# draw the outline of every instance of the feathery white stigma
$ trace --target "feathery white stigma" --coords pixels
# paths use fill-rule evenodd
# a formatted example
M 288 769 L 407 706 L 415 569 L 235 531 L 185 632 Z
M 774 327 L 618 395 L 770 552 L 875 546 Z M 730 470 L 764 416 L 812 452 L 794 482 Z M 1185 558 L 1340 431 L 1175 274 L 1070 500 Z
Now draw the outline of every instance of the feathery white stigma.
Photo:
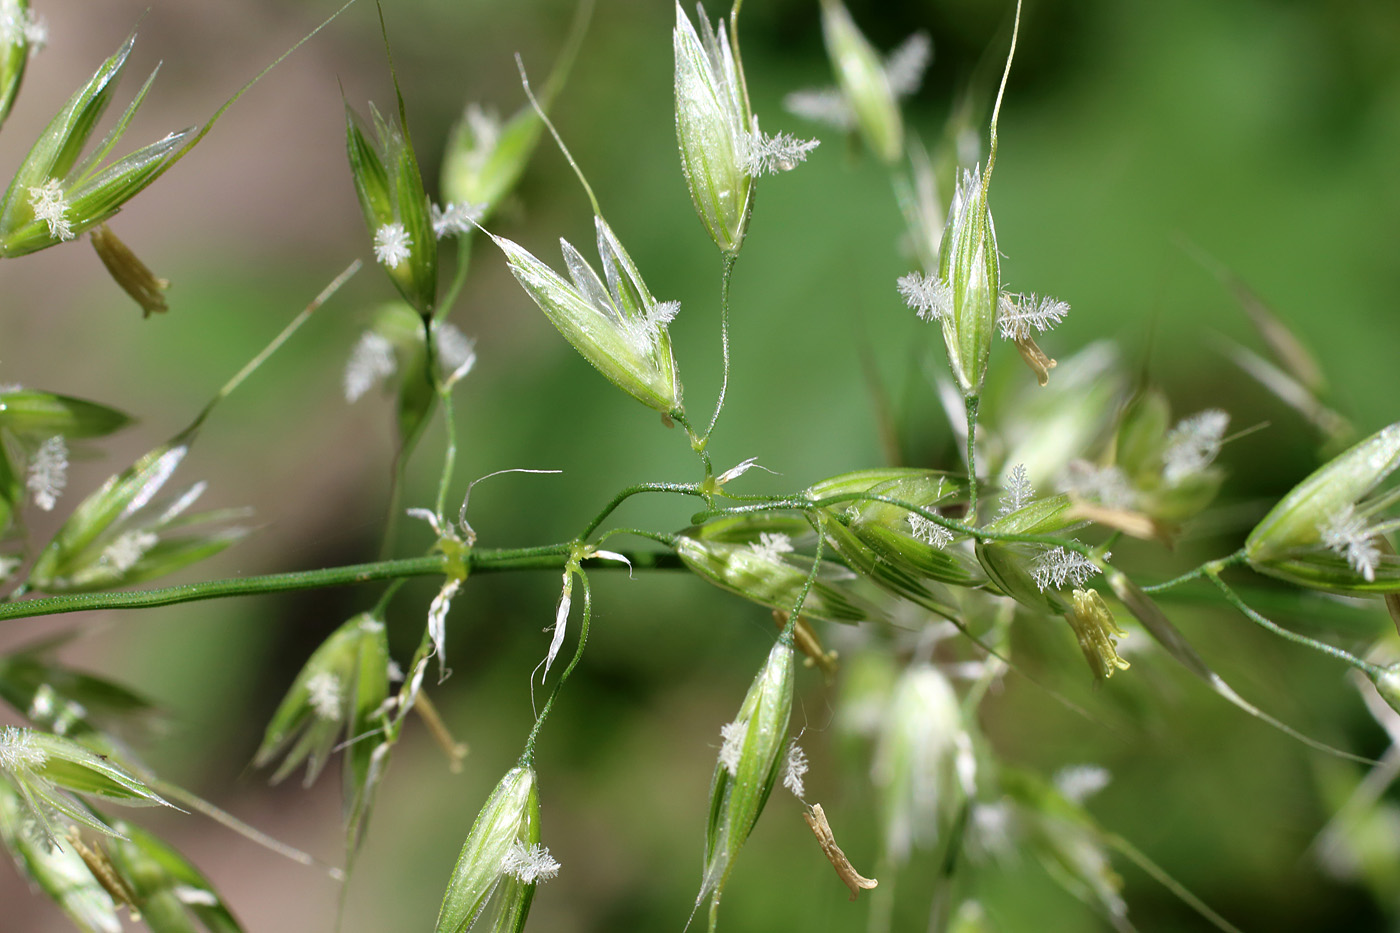
M 503 873 L 511 876 L 526 884 L 549 881 L 556 877 L 561 865 L 551 857 L 547 848 L 539 844 L 532 844 L 527 846 L 517 839 L 509 848 L 502 865 Z
M 1031 502 L 1035 494 L 1034 488 L 1029 481 L 1027 471 L 1024 464 L 1017 463 L 1008 475 L 999 502 L 998 517 L 1008 515 L 1020 509 Z
M 643 354 L 649 354 L 655 350 L 659 336 L 676 316 L 680 308 L 680 301 L 655 302 L 645 309 L 644 315 L 636 317 L 623 314 L 617 323 L 621 333 L 634 350 Z
M 1353 504 L 1348 504 L 1328 518 L 1319 530 L 1324 545 L 1345 559 L 1352 568 L 1369 582 L 1374 582 L 1375 572 L 1381 560 L 1381 552 L 1374 542 L 1375 530 L 1368 527 L 1363 517 L 1357 514 Z
M 916 311 L 919 318 L 928 322 L 938 321 L 952 312 L 952 293 L 947 283 L 938 276 L 928 276 L 915 272 L 901 277 L 897 280 L 897 288 L 908 306 Z
M 104 549 L 100 561 L 108 566 L 118 575 L 124 574 L 137 564 L 159 541 L 158 535 L 148 530 L 134 529 L 121 534 Z
M 44 750 L 34 747 L 32 730 L 11 726 L 7 726 L 0 730 L 0 771 L 12 774 L 34 770 L 43 766 L 49 757 Z
M 343 379 L 343 390 L 347 402 L 353 403 L 395 373 L 397 366 L 392 343 L 376 331 L 366 331 L 361 336 L 352 351 L 346 366 Z
M 809 769 L 808 757 L 794 738 L 789 744 L 784 764 L 783 777 L 783 786 L 800 799 L 804 798 L 805 794 L 804 776 Z
M 719 763 L 731 776 L 735 776 L 747 731 L 747 721 L 737 720 L 724 725 L 721 730 L 722 743 L 719 755 Z
M 917 540 L 941 550 L 951 543 L 954 537 L 951 531 L 919 514 L 910 512 L 907 517 L 911 535 Z
M 340 720 L 342 713 L 342 688 L 339 677 L 330 671 L 321 671 L 312 676 L 307 682 L 308 700 L 317 717 L 328 722 L 335 722 Z
M 888 55 L 884 63 L 884 71 L 891 90 L 897 97 L 906 97 L 916 92 L 921 84 L 925 72 L 932 56 L 932 44 L 928 34 L 921 31 L 911 35 Z
M 476 355 L 473 341 L 454 325 L 444 322 L 438 326 L 436 337 L 438 355 L 442 370 L 448 374 L 454 383 L 469 373 L 476 363 Z
M 781 533 L 760 532 L 760 541 L 749 543 L 752 551 L 764 558 L 774 561 L 782 561 L 782 554 L 793 552 L 794 548 L 788 535 Z
M 480 221 L 485 212 L 487 205 L 464 202 L 451 202 L 444 209 L 435 204 L 431 205 L 431 223 L 435 236 L 439 239 L 449 236 L 454 236 L 471 230 L 476 222 Z
M 0 4 L 0 45 L 11 46 L 25 44 L 29 44 L 29 55 L 33 55 L 47 43 L 48 35 L 48 27 L 44 21 L 35 17 L 31 11 L 20 10 L 14 0 L 3 0 Z
M 831 87 L 826 88 L 799 90 L 786 95 L 783 102 L 784 109 L 796 116 L 845 131 L 855 128 L 856 123 L 854 114 L 845 98 L 838 89 Z
M 1229 422 L 1229 414 L 1217 409 L 1208 409 L 1182 420 L 1172 429 L 1167 438 L 1168 447 L 1164 455 L 1164 466 L 1163 475 L 1168 483 L 1174 484 L 1205 469 L 1218 455 L 1224 434 Z
M 68 464 L 66 444 L 62 436 L 55 436 L 45 441 L 36 452 L 30 464 L 26 484 L 35 505 L 45 511 L 51 511 L 66 485 Z
M 50 237 L 63 241 L 72 240 L 75 235 L 67 215 L 69 205 L 59 180 L 51 178 L 42 185 L 28 187 L 29 199 L 36 219 L 47 222 Z
M 1069 551 L 1062 547 L 1056 547 L 1040 555 L 1032 566 L 1032 577 L 1041 591 L 1051 588 L 1062 589 L 1068 584 L 1079 588 L 1092 576 L 1100 572 L 1098 568 L 1091 560 L 1076 552 Z M 1112 555 L 1104 554 L 1105 559 Z
M 820 144 L 818 140 L 800 140 L 786 133 L 779 133 L 771 137 L 756 131 L 746 136 L 741 155 L 741 168 L 748 175 L 757 176 L 791 170 L 806 159 L 807 155 Z
M 1111 781 L 1111 774 L 1105 769 L 1096 765 L 1083 764 L 1065 767 L 1054 775 L 1054 784 L 1061 794 L 1073 803 L 1080 804 L 1106 787 Z
M 1096 501 L 1109 508 L 1128 508 L 1133 505 L 1136 494 L 1122 469 L 1115 465 L 1100 467 L 1088 461 L 1077 459 L 1070 462 L 1059 482 L 1060 490 L 1090 501 Z
M 1032 330 L 1043 333 L 1061 322 L 1070 309 L 1067 303 L 1055 298 L 1002 292 L 999 299 L 998 312 L 998 322 L 1002 338 L 1010 340 L 1023 340 L 1031 336 Z
M 374 252 L 376 260 L 390 269 L 395 269 L 410 256 L 409 248 L 413 243 L 403 225 L 397 222 L 383 225 L 376 230 L 374 238 Z

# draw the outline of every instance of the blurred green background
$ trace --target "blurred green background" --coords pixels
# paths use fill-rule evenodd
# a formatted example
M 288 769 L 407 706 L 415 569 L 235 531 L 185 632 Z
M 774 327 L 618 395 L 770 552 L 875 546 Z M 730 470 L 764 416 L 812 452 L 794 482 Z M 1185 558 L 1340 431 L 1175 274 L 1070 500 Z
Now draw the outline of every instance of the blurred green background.
M 1168 389 L 1178 414 L 1223 406 L 1237 427 L 1268 425 L 1226 449 L 1228 517 L 1170 552 L 1124 548 L 1145 579 L 1227 552 L 1263 509 L 1316 463 L 1315 436 L 1217 351 L 1218 335 L 1258 346 L 1229 292 L 1180 245 L 1190 241 L 1248 281 L 1315 351 L 1332 381 L 1332 402 L 1366 433 L 1396 419 L 1400 333 L 1400 6 L 1392 1 L 1032 0 L 1007 94 L 992 201 L 1008 285 L 1063 297 L 1075 310 L 1044 345 L 1053 357 L 1106 337 Z M 125 210 L 112 226 L 171 285 L 171 313 L 144 321 L 81 241 L 0 266 L 0 380 L 106 401 L 142 419 L 73 469 L 74 497 L 171 434 L 349 260 L 371 254 L 344 160 L 343 101 L 388 109 L 393 95 L 373 7 L 362 0 L 243 98 L 193 154 Z M 918 465 L 956 465 L 925 369 L 944 367 L 935 334 L 902 306 L 892 283 L 911 267 L 897 246 L 902 226 L 885 173 L 856 146 L 781 112 L 785 92 L 829 82 L 815 0 L 747 0 L 743 40 L 750 87 L 765 130 L 821 135 L 823 144 L 797 172 L 764 181 L 734 283 L 731 400 L 711 448 L 720 469 L 750 456 L 782 475 L 748 474 L 748 490 L 779 491 L 884 460 L 863 355 L 902 418 L 904 456 Z M 597 575 L 594 639 L 539 748 L 545 841 L 564 869 L 536 898 L 530 928 L 558 932 L 680 929 L 697 888 L 708 787 L 719 738 L 774 635 L 767 613 L 686 576 Z M 1309 847 L 1327 817 L 1319 773 L 1347 787 L 1358 776 L 1241 714 L 1154 654 L 1095 692 L 1070 641 L 1029 632 L 1024 663 L 1045 682 L 1096 712 L 1087 722 L 1015 676 L 985 710 L 990 741 L 1006 760 L 1045 771 L 1092 760 L 1115 775 L 1092 811 L 1244 930 L 1392 930 L 1400 905 L 1324 874 Z M 471 478 L 509 467 L 563 469 L 563 476 L 502 476 L 477 488 L 470 517 L 485 546 L 515 546 L 567 539 L 621 486 L 695 477 L 684 437 L 598 377 L 525 298 L 493 249 L 478 242 L 470 281 L 451 319 L 476 340 L 480 363 L 458 391 L 460 450 L 454 501 Z M 210 480 L 207 504 L 254 506 L 260 533 L 185 578 L 249 574 L 372 560 L 378 547 L 391 457 L 391 406 L 374 394 L 347 408 L 339 391 L 344 358 L 391 285 L 367 268 L 214 416 L 181 473 Z M 339 859 L 338 780 L 271 789 L 245 765 L 276 702 L 311 649 L 374 593 L 337 591 L 6 626 L 3 646 L 82 624 L 85 635 L 64 656 L 137 685 L 172 711 L 172 728 L 147 750 L 152 763 L 252 822 L 331 861 Z M 471 755 L 457 776 L 420 729 L 398 750 L 348 898 L 346 932 L 429 929 L 457 851 L 482 800 L 517 755 L 532 717 L 528 676 L 546 648 L 558 577 L 544 574 L 470 580 L 449 621 L 450 680 L 433 695 Z M 671 332 L 691 411 L 707 414 L 718 385 L 718 256 L 693 213 L 674 146 L 670 3 L 602 0 L 554 117 L 655 295 L 684 303 Z M 35 3 L 53 33 L 0 137 L 0 173 L 15 165 L 61 102 L 139 22 L 132 76 L 165 60 L 156 87 L 128 137 L 134 143 L 198 121 L 336 6 L 327 2 L 56 0 Z M 431 190 L 447 128 L 469 100 L 512 113 L 523 102 L 511 54 L 542 81 L 573 14 L 571 2 L 389 2 L 383 8 L 416 143 Z M 1376 757 L 1387 743 L 1337 666 L 1280 643 L 1215 607 L 1173 606 L 1173 617 L 1242 694 L 1311 735 Z M 849 903 L 789 798 L 774 796 L 727 889 L 721 919 L 726 931 L 863 931 L 868 906 Z M 970 88 L 985 102 L 1009 37 L 1011 4 L 969 0 L 864 0 L 849 8 L 880 49 L 927 29 L 936 57 L 906 120 L 931 145 L 955 101 Z M 151 814 L 152 823 L 201 863 L 254 931 L 330 930 L 338 889 L 196 817 Z M 866 750 L 831 742 L 832 693 L 808 672 L 795 715 L 813 762 L 810 798 L 824 801 L 845 851 L 868 873 L 876 856 Z M 591 253 L 591 210 L 557 150 L 542 144 L 514 202 L 492 225 L 556 266 L 560 235 Z M 984 873 L 977 889 L 999 930 L 1075 933 L 1109 928 L 1028 861 Z M 1132 920 L 1146 932 L 1208 927 L 1141 871 L 1121 863 Z M 1389 624 L 1375 607 L 1331 606 L 1321 615 L 1280 619 L 1361 646 Z M 66 929 L 63 919 L 0 872 L 0 925 L 7 933 Z M 933 857 L 900 874 L 894 930 L 924 930 Z M 433 588 L 426 582 L 399 599 L 390 622 L 396 657 L 406 661 Z M 668 530 L 688 523 L 688 502 L 633 501 L 619 521 Z M 442 445 L 435 429 L 420 452 L 405 504 L 428 504 Z M 993 380 L 1003 386 L 1026 380 L 1014 354 L 999 346 Z M 405 524 L 399 550 L 414 554 L 432 543 L 426 527 Z

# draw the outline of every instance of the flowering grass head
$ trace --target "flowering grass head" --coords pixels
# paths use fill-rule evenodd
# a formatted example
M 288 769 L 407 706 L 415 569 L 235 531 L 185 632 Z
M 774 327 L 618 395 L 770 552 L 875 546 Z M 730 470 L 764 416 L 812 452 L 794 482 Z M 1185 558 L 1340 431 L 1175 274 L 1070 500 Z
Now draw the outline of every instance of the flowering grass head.
M 191 127 L 169 135 L 105 166 L 103 162 L 120 140 L 154 80 L 153 72 L 113 129 L 85 159 L 81 154 L 115 93 L 116 84 L 134 44 L 134 33 L 94 74 L 51 121 L 26 156 L 0 200 L 0 257 L 17 257 L 72 239 L 112 217 L 124 204 L 166 171 L 200 139 L 207 128 Z
M 664 414 L 681 411 L 681 387 L 666 327 L 680 308 L 678 302 L 658 302 L 646 286 L 630 256 L 602 217 L 595 216 L 598 251 L 605 275 L 601 278 L 570 243 L 561 239 L 561 249 L 571 279 L 567 281 L 525 249 L 507 238 L 491 236 L 504 253 L 515 278 L 570 344 L 608 380 L 644 404 Z
M 711 927 L 720 896 L 733 867 L 734 860 L 761 813 L 778 776 L 788 744 L 788 725 L 792 707 L 794 676 L 794 651 L 787 639 L 777 641 L 750 688 L 735 719 L 721 729 L 722 742 L 711 787 L 702 884 L 695 904 L 711 899 Z
M 536 774 L 531 766 L 516 766 L 503 777 L 479 813 L 465 841 L 445 893 L 435 929 L 437 933 L 465 933 L 469 930 L 486 930 L 516 933 L 523 929 L 537 885 L 556 877 L 560 866 L 540 844 L 539 799 Z
M 1400 524 L 1381 516 L 1397 499 L 1395 491 L 1366 500 L 1400 465 L 1400 422 L 1380 430 L 1328 462 L 1292 489 L 1251 531 L 1243 549 L 1252 568 L 1303 586 L 1346 592 L 1400 592 L 1400 561 L 1382 537 Z
M 437 301 L 437 247 L 430 203 L 426 195 L 415 151 L 404 125 L 386 121 L 371 104 L 374 143 L 370 140 L 370 130 L 346 103 L 347 149 L 354 184 L 373 244 L 375 261 L 383 266 L 403 298 L 424 317 L 432 315 Z

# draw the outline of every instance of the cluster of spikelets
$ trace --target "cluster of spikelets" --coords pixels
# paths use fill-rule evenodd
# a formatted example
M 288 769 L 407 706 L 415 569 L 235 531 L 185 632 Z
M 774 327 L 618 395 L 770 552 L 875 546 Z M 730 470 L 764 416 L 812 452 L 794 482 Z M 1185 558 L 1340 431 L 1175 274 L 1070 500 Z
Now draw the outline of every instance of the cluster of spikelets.
M 1000 93 L 991 117 L 987 161 L 961 167 L 945 206 L 931 165 L 904 128 L 897 101 L 917 89 L 931 46 L 921 34 L 882 59 L 837 0 L 822 0 L 823 31 L 838 87 L 789 95 L 789 110 L 859 135 L 876 160 L 897 173 L 916 268 L 895 285 L 917 317 L 938 327 L 950 367 L 941 398 L 966 449 L 962 471 L 877 467 L 825 479 L 792 496 L 703 522 L 663 539 L 694 574 L 774 612 L 781 633 L 732 720 L 721 726 L 696 910 L 708 904 L 711 929 L 738 855 L 778 782 L 803 803 L 803 817 L 852 898 L 877 886 L 844 855 L 820 804 L 807 802 L 807 757 L 790 732 L 799 653 L 830 674 L 835 663 L 809 622 L 916 624 L 908 644 L 850 643 L 835 729 L 872 742 L 871 780 L 879 796 L 881 863 L 897 872 L 915 853 L 957 840 L 978 863 L 1031 851 L 1072 891 L 1122 928 L 1127 910 L 1108 852 L 1122 841 L 1101 829 L 1082 804 L 1108 777 L 1089 765 L 1046 779 L 998 760 L 977 722 L 977 702 L 1006 673 L 1010 626 L 1016 615 L 1064 619 L 1097 682 L 1129 667 L 1119 648 L 1127 633 L 1093 582 L 1100 576 L 1145 634 L 1228 699 L 1260 716 L 1205 664 L 1146 593 L 1112 565 L 1108 545 L 1069 537 L 1087 529 L 1169 543 L 1218 493 L 1229 415 L 1212 409 L 1173 421 L 1166 398 L 1152 390 L 1129 391 L 1111 350 L 1092 346 L 1059 369 L 1035 341 L 1069 313 L 1066 302 L 1005 289 L 990 204 Z M 0 731 L 0 837 L 27 873 L 87 929 L 112 929 L 119 906 L 142 912 L 155 931 L 239 928 L 200 873 L 161 842 L 88 801 L 164 806 L 174 795 L 108 734 L 105 715 L 148 709 L 139 697 L 33 654 L 0 658 L 0 684 L 38 728 Z M 474 343 L 444 319 L 462 282 L 439 283 L 440 241 L 468 242 L 510 193 L 544 131 L 571 54 L 566 53 L 540 95 L 506 122 L 469 106 L 444 152 L 441 205 L 429 198 L 403 112 L 362 120 L 347 106 L 348 158 L 374 256 L 401 298 L 379 309 L 352 351 L 343 390 L 352 403 L 380 384 L 394 383 L 400 462 L 410 455 L 436 407 L 450 410 L 452 390 L 476 362 Z M 452 522 L 438 509 L 410 511 L 431 524 L 448 573 L 427 611 L 422 640 L 405 672 L 390 659 L 383 602 L 343 623 L 309 658 L 276 711 L 253 761 L 281 780 L 304 763 L 309 784 L 342 744 L 348 852 L 360 846 L 376 793 L 411 709 L 434 721 L 422 684 L 432 658 L 446 677 L 446 617 L 467 576 L 475 535 L 462 514 Z M 161 309 L 163 285 L 101 224 L 202 138 L 212 120 L 101 168 L 146 90 L 89 158 L 78 161 L 130 49 L 130 39 L 48 126 L 0 202 L 0 256 L 19 256 L 88 233 L 117 280 L 149 311 Z M 1400 464 L 1400 423 L 1362 440 L 1303 481 L 1260 521 L 1237 554 L 1200 570 L 1232 596 L 1218 572 L 1236 562 L 1302 587 L 1360 596 L 1400 591 L 1400 565 L 1388 542 L 1397 493 L 1379 491 Z M 622 392 L 685 427 L 698 453 L 709 436 L 691 431 L 668 329 L 680 303 L 655 299 L 579 171 L 593 207 L 600 270 L 561 240 L 566 278 L 516 242 L 487 232 L 523 289 L 573 347 Z M 737 35 L 738 4 L 727 25 L 677 11 L 673 34 L 677 139 L 681 165 L 698 217 L 729 267 L 742 248 L 761 176 L 797 166 L 818 143 L 763 131 L 751 106 Z M 216 553 L 242 535 L 231 512 L 186 515 L 203 486 L 164 500 L 158 497 L 214 403 L 184 431 L 108 481 L 75 508 L 12 592 L 98 592 L 152 579 Z M 436 930 L 522 930 L 537 887 L 561 869 L 542 841 L 534 742 L 555 695 L 551 694 L 519 760 L 500 781 L 475 819 L 447 885 Z M 51 511 L 65 492 L 69 443 L 112 433 L 130 420 L 111 408 L 52 393 L 0 387 L 0 533 L 8 531 L 26 502 Z M 23 0 L 0 0 L 0 121 L 9 110 L 27 59 L 44 34 Z M 586 566 L 628 559 L 583 538 L 568 550 L 544 677 L 562 648 L 577 580 L 583 588 L 583 640 L 592 608 Z M 997 411 L 980 402 L 997 332 L 1014 344 L 1041 386 Z M 1359 662 L 1385 701 L 1400 709 L 1400 671 Z M 706 479 L 692 490 L 714 504 L 754 461 L 715 477 L 705 459 Z M 978 929 L 980 906 L 965 901 L 953 921 Z M 0 583 L 26 562 L 0 555 Z M 105 846 L 85 841 L 79 829 L 107 837 Z M 962 661 L 956 644 L 986 652 Z

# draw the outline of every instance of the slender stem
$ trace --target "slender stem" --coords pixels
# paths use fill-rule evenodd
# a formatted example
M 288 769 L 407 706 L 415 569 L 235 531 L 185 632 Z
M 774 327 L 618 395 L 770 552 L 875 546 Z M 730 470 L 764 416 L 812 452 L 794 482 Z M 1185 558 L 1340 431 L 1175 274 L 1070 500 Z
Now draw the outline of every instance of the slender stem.
M 598 528 L 607 517 L 629 498 L 640 493 L 651 492 L 665 492 L 704 497 L 699 484 L 658 483 L 642 483 L 627 488 L 621 491 L 594 517 L 579 536 L 579 541 L 586 541 Z
M 825 518 L 819 513 L 816 518 L 817 529 L 818 533 L 812 567 L 795 601 L 787 622 L 779 639 L 789 645 L 793 643 L 796 628 L 804 605 L 820 569 L 825 538 Z
M 1217 573 L 1227 567 L 1245 562 L 1247 557 L 1243 549 L 1226 557 L 1205 563 L 1198 567 L 1179 576 L 1158 584 L 1142 587 L 1143 592 L 1150 594 L 1170 589 L 1187 582 L 1201 578 L 1212 572 Z
M 1226 584 L 1220 579 L 1216 570 L 1207 568 L 1203 574 L 1220 589 L 1228 601 L 1252 621 L 1279 636 L 1295 643 L 1308 647 L 1353 666 L 1374 679 L 1384 673 L 1383 669 L 1355 656 L 1344 650 L 1281 627 L 1250 607 Z
M 612 536 L 622 534 L 633 535 L 655 541 L 673 549 L 677 546 L 679 535 L 656 532 L 635 528 L 614 528 L 605 533 L 597 540 L 600 545 Z
M 977 525 L 977 475 L 975 453 L 976 430 L 979 402 L 979 396 L 973 395 L 965 398 L 966 420 L 967 426 L 966 451 L 969 485 L 969 504 L 967 514 L 970 524 Z
M 235 390 L 294 334 L 317 309 L 323 304 L 351 277 L 358 271 L 361 265 L 360 260 L 355 260 L 335 278 L 266 346 L 221 387 L 184 433 L 192 433 L 198 429 L 217 405 Z
M 442 404 L 445 435 L 444 463 L 437 494 L 435 512 L 439 516 L 445 516 L 446 500 L 455 469 L 456 447 L 456 433 L 451 388 L 438 381 L 438 394 Z
M 537 739 L 542 726 L 552 709 L 557 696 L 584 653 L 591 623 L 591 588 L 587 574 L 580 571 L 578 575 L 583 589 L 583 610 L 577 647 L 574 655 L 556 683 L 539 714 L 527 739 L 526 746 L 521 760 L 524 765 L 532 764 Z
M 721 303 L 721 317 L 722 381 L 714 413 L 702 439 L 702 443 L 707 444 L 725 403 L 730 367 L 729 323 L 729 293 L 733 267 L 738 255 L 725 253 L 722 258 Z
M 453 774 L 462 772 L 462 762 L 469 750 L 467 744 L 456 741 L 426 692 L 421 692 L 416 696 L 413 708 L 423 721 L 432 736 L 449 761 L 449 769 Z
M 709 479 L 714 475 L 711 459 L 706 449 L 706 439 L 696 434 L 682 410 L 678 410 L 670 413 L 670 417 L 686 431 L 691 443 L 692 448 L 700 458 L 705 471 L 705 479 Z M 709 496 L 705 496 L 708 502 Z
M 443 575 L 446 571 L 448 558 L 443 555 L 428 556 L 316 570 L 227 579 L 148 590 L 75 594 L 0 603 L 0 621 L 92 610 L 152 608 L 209 599 L 323 588 L 419 576 Z M 556 569 L 566 565 L 572 544 L 565 544 L 534 548 L 471 551 L 467 560 L 469 574 Z M 635 569 L 684 569 L 684 565 L 674 553 L 640 551 L 624 553 Z M 623 564 L 602 560 L 586 560 L 583 565 L 590 569 L 625 569 Z
M 470 266 L 471 251 L 475 229 L 470 227 L 457 236 L 457 263 L 453 278 L 442 302 L 438 305 L 435 316 L 442 319 L 447 314 L 455 303 L 465 282 Z

